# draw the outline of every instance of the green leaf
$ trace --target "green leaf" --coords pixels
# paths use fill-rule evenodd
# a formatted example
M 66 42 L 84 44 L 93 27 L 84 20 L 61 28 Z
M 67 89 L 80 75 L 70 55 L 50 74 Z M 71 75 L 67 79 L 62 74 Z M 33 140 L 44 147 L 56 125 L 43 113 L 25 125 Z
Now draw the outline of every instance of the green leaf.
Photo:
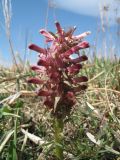
M 9 147 L 7 156 L 7 160 L 18 160 L 17 155 L 16 149 L 14 143 L 14 141 L 11 141 Z
M 2 107 L 1 112 L 12 113 L 12 111 L 13 111 L 11 107 L 7 105 L 6 105 Z
M 113 153 L 113 154 L 120 155 L 120 152 L 117 151 L 110 147 L 106 145 L 105 148 L 106 150 Z
M 2 115 L 7 116 L 11 116 L 20 118 L 20 116 L 15 114 L 4 112 L 3 111 Z
M 15 106 L 15 108 L 22 108 L 23 106 L 23 101 L 19 100 L 18 100 Z

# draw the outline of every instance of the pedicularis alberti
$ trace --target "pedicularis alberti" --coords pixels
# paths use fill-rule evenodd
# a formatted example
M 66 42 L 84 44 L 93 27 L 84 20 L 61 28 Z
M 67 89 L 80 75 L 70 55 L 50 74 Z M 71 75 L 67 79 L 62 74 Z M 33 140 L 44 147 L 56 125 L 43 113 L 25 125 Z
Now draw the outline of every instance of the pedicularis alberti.
M 84 55 L 80 55 L 79 50 L 84 49 L 89 47 L 89 43 L 85 41 L 83 41 L 83 38 L 87 36 L 91 32 L 86 32 L 79 35 L 75 36 L 73 34 L 76 28 L 77 27 L 74 27 L 66 32 L 62 28 L 60 24 L 60 23 L 56 22 L 55 25 L 56 25 L 57 33 L 54 34 L 54 33 L 46 31 L 45 29 L 41 29 L 40 32 L 45 37 L 47 45 L 47 47 L 46 48 L 42 48 L 34 44 L 30 44 L 29 47 L 30 49 L 35 51 L 38 52 L 39 59 L 37 65 L 30 68 L 39 74 L 39 76 L 35 78 L 34 77 L 29 79 L 28 81 L 29 83 L 38 84 L 39 88 L 37 88 L 37 95 L 42 97 L 43 99 L 44 106 L 45 106 L 50 110 L 51 110 L 52 115 L 54 118 L 54 124 L 55 146 L 55 155 L 56 155 L 58 159 L 63 159 L 63 153 L 64 147 L 62 146 L 63 136 L 61 133 L 63 132 L 64 122 L 65 117 L 69 115 L 72 107 L 76 104 L 76 97 L 81 91 L 86 89 L 87 85 L 82 83 L 89 81 L 87 80 L 89 79 L 85 76 L 79 76 L 79 74 L 78 74 L 82 68 L 82 66 L 81 62 L 86 61 L 88 58 Z M 74 58 L 74 54 L 78 54 L 77 58 Z

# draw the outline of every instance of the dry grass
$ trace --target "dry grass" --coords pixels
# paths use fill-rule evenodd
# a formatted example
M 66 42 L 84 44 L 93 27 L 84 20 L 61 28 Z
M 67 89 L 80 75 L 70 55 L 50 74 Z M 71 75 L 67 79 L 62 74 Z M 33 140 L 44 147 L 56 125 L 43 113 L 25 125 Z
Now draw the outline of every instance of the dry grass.
M 66 154 L 69 149 L 69 154 L 79 159 L 87 157 L 92 159 L 101 159 L 100 156 L 104 159 L 112 154 L 112 157 L 119 157 L 120 150 L 119 146 L 120 138 L 120 90 L 119 85 L 120 81 L 119 68 L 119 61 L 113 62 L 109 60 L 97 59 L 97 58 L 93 61 L 94 65 L 86 64 L 87 67 L 84 66 L 83 74 L 87 75 L 89 78 L 89 83 L 88 88 L 85 94 L 80 97 L 77 97 L 78 101 L 78 105 L 73 109 L 73 114 L 71 115 L 70 122 L 66 123 L 65 132 L 65 142 Z M 43 140 L 51 141 L 52 136 L 53 136 L 51 128 L 51 119 L 49 114 L 41 104 L 41 101 L 39 97 L 37 98 L 34 92 L 35 86 L 26 84 L 26 79 L 33 74 L 28 68 L 22 73 L 17 72 L 12 69 L 7 69 L 1 68 L 0 77 L 0 93 L 2 108 L 8 106 L 12 109 L 12 114 L 16 114 L 16 105 L 21 102 L 22 102 L 23 107 L 20 106 L 19 115 L 22 116 L 19 122 L 18 127 L 28 129 L 29 133 L 33 134 L 24 141 L 23 134 L 18 128 L 17 132 L 17 142 L 20 148 L 23 142 L 24 142 L 24 147 L 26 148 L 25 153 L 21 153 L 22 155 L 27 154 L 27 150 L 31 150 L 28 139 L 30 139 L 36 135 L 39 135 Z M 3 115 L 1 121 L 1 136 L 5 136 L 4 134 L 14 126 L 12 123 L 13 116 L 7 116 Z M 8 147 L 8 145 L 3 147 L 2 158 L 5 155 Z M 99 145 L 91 137 L 86 135 L 92 135 L 96 136 L 94 138 L 100 141 Z M 35 152 L 34 154 L 35 158 L 39 156 L 39 152 Z M 44 147 L 42 154 L 46 153 L 46 149 Z M 33 148 L 39 148 L 39 145 L 36 144 Z M 32 159 L 33 155 L 29 154 L 29 159 Z M 85 144 L 88 149 L 84 150 Z M 9 144 L 9 140 L 5 143 Z M 32 142 L 34 144 L 34 140 L 31 140 Z M 8 121 L 4 121 L 5 118 Z M 85 154 L 88 152 L 88 155 Z M 48 153 L 48 157 L 50 156 Z

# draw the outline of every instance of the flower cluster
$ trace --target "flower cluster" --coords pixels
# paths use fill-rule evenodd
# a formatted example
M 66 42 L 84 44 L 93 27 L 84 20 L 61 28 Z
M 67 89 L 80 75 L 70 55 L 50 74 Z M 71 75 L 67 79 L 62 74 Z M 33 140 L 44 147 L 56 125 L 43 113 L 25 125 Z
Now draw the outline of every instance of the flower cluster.
M 79 76 L 79 72 L 81 68 L 82 70 L 82 66 L 81 62 L 86 61 L 88 58 L 84 55 L 80 56 L 79 51 L 80 49 L 84 49 L 89 47 L 89 43 L 85 41 L 83 41 L 83 38 L 87 36 L 90 32 L 86 32 L 82 34 L 75 36 L 73 34 L 74 30 L 75 32 L 76 27 L 74 27 L 68 31 L 66 32 L 62 29 L 60 24 L 57 22 L 54 24 L 56 25 L 57 33 L 55 34 L 51 32 L 46 31 L 45 29 L 41 29 L 40 32 L 43 36 L 45 36 L 46 43 L 48 44 L 47 48 L 42 48 L 34 44 L 29 45 L 29 48 L 39 53 L 39 58 L 38 62 L 36 66 L 32 66 L 31 69 L 39 73 L 39 77 L 34 78 L 34 77 L 29 79 L 28 82 L 40 85 L 40 89 L 37 89 L 37 94 L 38 96 L 42 96 L 44 101 L 44 105 L 50 108 L 51 108 L 57 112 L 61 112 L 62 109 L 62 112 L 65 105 L 67 108 L 71 108 L 76 102 L 76 95 L 81 92 L 79 91 L 85 90 L 87 86 L 82 83 L 88 81 L 87 77 L 83 76 Z M 74 54 L 78 54 L 77 58 L 74 59 L 73 53 Z M 58 99 L 57 104 L 56 103 L 56 98 Z

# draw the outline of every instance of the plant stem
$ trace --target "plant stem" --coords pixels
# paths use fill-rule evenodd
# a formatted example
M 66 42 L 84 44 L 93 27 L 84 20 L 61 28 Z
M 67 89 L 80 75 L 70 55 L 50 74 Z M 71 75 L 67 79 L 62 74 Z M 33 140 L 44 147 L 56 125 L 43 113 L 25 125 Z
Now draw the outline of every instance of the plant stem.
M 17 149 L 16 151 L 17 147 L 17 129 L 18 117 L 16 117 L 16 119 L 14 121 L 14 144 L 13 155 L 13 159 L 16 160 L 18 159 L 17 154 Z M 19 109 L 17 109 L 17 116 L 19 112 Z
M 63 160 L 63 130 L 64 124 L 63 123 L 63 119 L 61 119 L 55 118 L 54 121 L 54 129 L 55 143 L 55 154 L 59 160 Z

